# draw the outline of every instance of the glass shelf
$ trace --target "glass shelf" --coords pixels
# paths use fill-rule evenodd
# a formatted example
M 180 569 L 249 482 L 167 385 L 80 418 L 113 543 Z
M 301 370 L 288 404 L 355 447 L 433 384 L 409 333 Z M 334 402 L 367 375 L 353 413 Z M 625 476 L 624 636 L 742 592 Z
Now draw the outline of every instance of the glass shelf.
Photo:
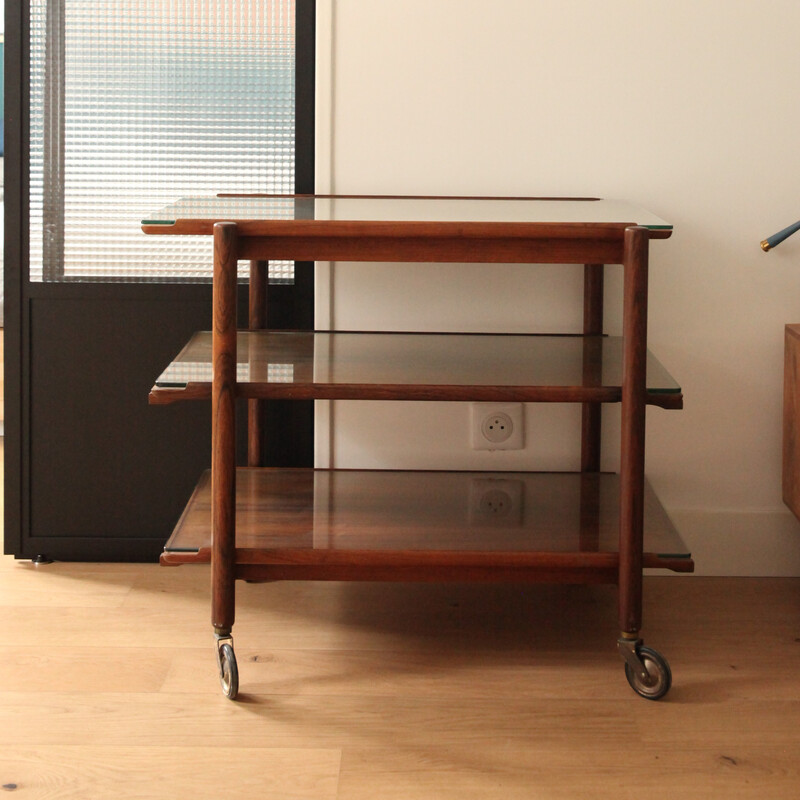
M 414 197 L 229 195 L 225 196 L 184 198 L 157 211 L 141 222 L 145 226 L 171 226 L 182 220 L 231 221 L 269 221 L 288 220 L 406 222 L 424 221 L 477 223 L 488 222 L 521 223 L 568 223 L 641 225 L 655 231 L 672 231 L 672 225 L 647 211 L 623 201 L 588 198 L 490 198 Z
M 256 551 L 262 554 L 257 563 L 281 563 L 293 553 L 305 563 L 348 559 L 347 553 L 420 554 L 422 564 L 426 553 L 483 553 L 486 557 L 520 555 L 522 561 L 538 553 L 617 554 L 619 533 L 619 477 L 613 474 L 571 473 L 388 471 L 239 468 L 236 475 L 236 546 L 239 551 Z M 209 561 L 211 508 L 210 472 L 204 473 L 164 552 L 176 562 Z M 646 565 L 682 569 L 691 567 L 691 555 L 648 483 L 644 492 Z M 250 559 L 241 552 L 236 559 L 245 563 Z
M 498 397 L 525 397 L 543 399 L 618 401 L 622 378 L 622 341 L 621 337 L 494 334 L 397 333 L 239 331 L 237 342 L 237 379 L 242 396 L 297 397 L 412 399 L 417 393 L 434 394 L 441 399 L 481 399 L 481 395 L 496 393 Z M 159 377 L 154 392 L 191 388 L 210 394 L 212 341 L 211 332 L 199 332 Z M 681 388 L 652 354 L 648 354 L 647 393 L 675 399 L 681 396 Z

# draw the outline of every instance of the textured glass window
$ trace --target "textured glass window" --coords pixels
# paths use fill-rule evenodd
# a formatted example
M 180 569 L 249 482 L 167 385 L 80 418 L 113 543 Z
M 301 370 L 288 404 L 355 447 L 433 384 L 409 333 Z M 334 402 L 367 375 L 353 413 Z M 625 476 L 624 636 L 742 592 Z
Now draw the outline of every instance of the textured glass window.
M 30 0 L 30 276 L 33 281 L 88 280 L 170 281 L 211 279 L 211 244 L 205 237 L 149 237 L 140 232 L 139 221 L 153 210 L 183 196 L 230 192 L 293 193 L 294 185 L 295 131 L 295 0 Z M 291 280 L 292 264 L 271 264 L 271 280 Z

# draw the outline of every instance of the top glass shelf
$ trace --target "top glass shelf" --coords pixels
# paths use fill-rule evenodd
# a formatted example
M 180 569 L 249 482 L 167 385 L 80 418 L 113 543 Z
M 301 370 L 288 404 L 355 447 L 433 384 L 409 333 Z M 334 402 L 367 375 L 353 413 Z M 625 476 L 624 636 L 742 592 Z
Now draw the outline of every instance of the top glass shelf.
M 184 198 L 157 211 L 141 221 L 143 226 L 174 226 L 183 221 L 304 221 L 385 222 L 502 223 L 616 225 L 640 225 L 653 231 L 672 232 L 672 225 L 649 212 L 625 201 L 590 198 L 443 197 L 383 196 L 274 195 L 220 195 L 211 197 L 196 197 Z

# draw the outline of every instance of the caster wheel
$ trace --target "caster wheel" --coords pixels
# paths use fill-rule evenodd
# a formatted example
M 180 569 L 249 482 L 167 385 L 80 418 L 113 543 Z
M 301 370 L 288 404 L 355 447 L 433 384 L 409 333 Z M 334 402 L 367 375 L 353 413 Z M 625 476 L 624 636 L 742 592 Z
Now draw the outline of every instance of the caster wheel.
M 669 665 L 665 658 L 655 650 L 641 645 L 635 650 L 646 672 L 646 677 L 635 670 L 626 662 L 625 667 L 625 672 L 627 680 L 632 689 L 643 698 L 651 700 L 658 700 L 665 696 L 671 687 L 672 677 Z
M 226 643 L 219 646 L 218 651 L 219 673 L 221 686 L 224 694 L 228 699 L 234 700 L 238 693 L 238 669 L 235 655 L 232 646 Z

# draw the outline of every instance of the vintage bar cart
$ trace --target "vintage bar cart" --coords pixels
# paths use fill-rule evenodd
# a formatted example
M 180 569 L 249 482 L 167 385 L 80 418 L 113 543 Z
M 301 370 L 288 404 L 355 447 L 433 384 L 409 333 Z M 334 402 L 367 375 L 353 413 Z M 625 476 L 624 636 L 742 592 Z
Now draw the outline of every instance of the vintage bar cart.
M 223 692 L 235 699 L 239 686 L 232 636 L 236 580 L 537 581 L 618 584 L 620 636 L 618 642 L 630 686 L 644 698 L 659 699 L 671 688 L 671 672 L 665 659 L 640 640 L 643 568 L 693 572 L 693 561 L 644 477 L 645 415 L 647 404 L 673 410 L 683 407 L 681 389 L 646 348 L 649 240 L 670 237 L 671 225 L 626 203 L 593 199 L 312 196 L 221 196 L 180 201 L 141 223 L 146 234 L 213 236 L 213 331 L 196 334 L 155 383 L 149 401 L 212 400 L 212 465 L 199 483 L 161 558 L 164 565 L 211 562 L 212 620 Z M 268 469 L 259 466 L 259 403 L 273 398 L 295 399 L 562 402 L 582 404 L 581 471 L 577 473 L 492 473 Z M 266 262 L 272 259 L 315 261 L 541 263 L 581 265 L 584 272 L 584 325 L 580 335 L 293 332 L 265 330 Z M 600 473 L 600 410 L 603 403 L 621 403 L 620 474 Z M 623 264 L 623 336 L 603 335 L 604 264 Z M 247 467 L 236 468 L 234 446 L 235 398 L 250 399 L 251 450 Z M 251 261 L 250 328 L 236 330 L 237 261 Z M 494 498 L 510 501 L 515 523 L 487 530 L 480 510 Z

